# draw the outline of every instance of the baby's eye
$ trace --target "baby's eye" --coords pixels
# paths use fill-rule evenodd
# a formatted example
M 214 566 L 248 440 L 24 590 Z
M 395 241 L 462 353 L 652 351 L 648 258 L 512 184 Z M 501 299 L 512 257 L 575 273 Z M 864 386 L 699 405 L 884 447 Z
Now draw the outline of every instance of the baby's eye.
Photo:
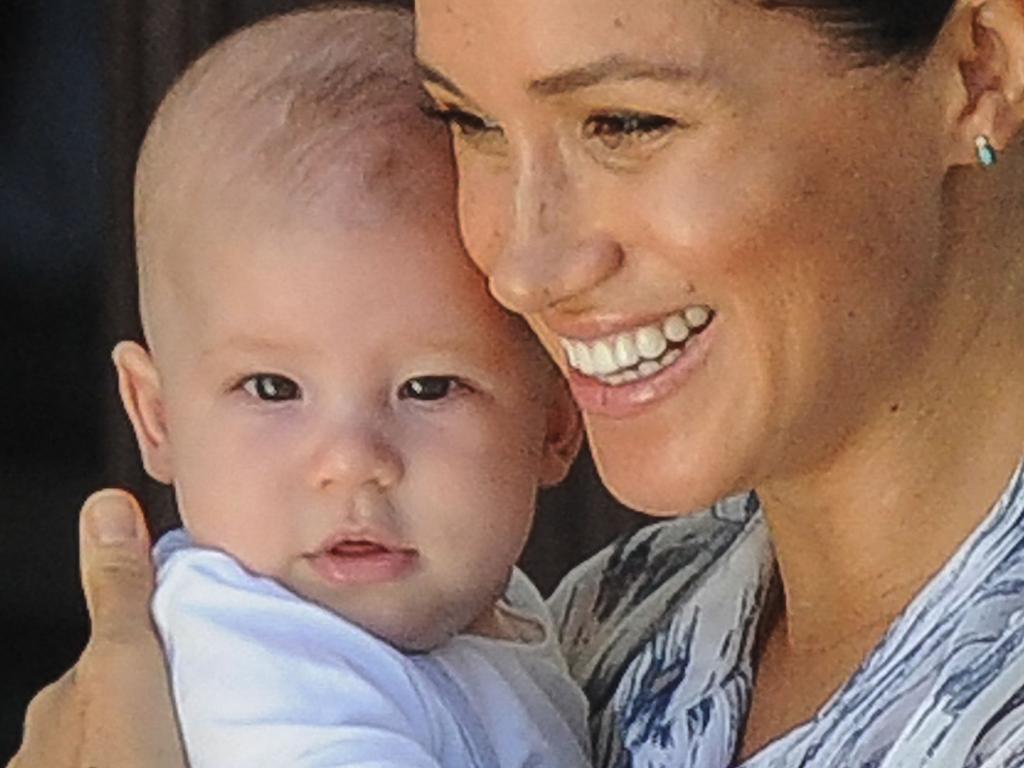
M 422 376 L 409 379 L 401 385 L 398 391 L 398 396 L 400 400 L 410 399 L 422 401 L 437 401 L 450 396 L 463 386 L 457 378 L 449 376 Z
M 598 114 L 588 117 L 583 126 L 583 136 L 588 139 L 597 139 L 606 149 L 615 150 L 659 138 L 678 125 L 677 121 L 668 117 L 643 113 L 623 112 Z
M 247 377 L 242 383 L 242 389 L 249 395 L 262 401 L 279 402 L 299 399 L 301 395 L 301 389 L 297 383 L 287 377 L 275 374 L 261 373 Z

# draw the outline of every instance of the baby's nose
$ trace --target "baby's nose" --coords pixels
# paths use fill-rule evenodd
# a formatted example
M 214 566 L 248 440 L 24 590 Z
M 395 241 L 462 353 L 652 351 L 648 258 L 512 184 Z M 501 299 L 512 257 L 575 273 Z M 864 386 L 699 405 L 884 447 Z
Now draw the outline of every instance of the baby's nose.
M 313 462 L 312 485 L 321 490 L 354 490 L 367 485 L 375 485 L 381 488 L 388 488 L 400 482 L 404 472 L 403 462 L 397 450 L 376 430 L 365 427 L 357 427 L 334 432 L 324 443 Z

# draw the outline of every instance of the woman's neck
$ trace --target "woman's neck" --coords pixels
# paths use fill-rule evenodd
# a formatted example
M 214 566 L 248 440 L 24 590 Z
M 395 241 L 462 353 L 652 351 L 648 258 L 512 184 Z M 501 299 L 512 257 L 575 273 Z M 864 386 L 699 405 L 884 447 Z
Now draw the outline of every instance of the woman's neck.
M 793 651 L 820 649 L 849 639 L 851 633 L 878 635 L 955 552 L 996 502 L 1024 452 L 1024 338 L 1015 307 L 1022 306 L 1014 285 L 1002 285 L 1002 295 L 974 314 L 975 330 L 951 329 L 961 341 L 937 353 L 919 391 L 899 393 L 898 407 L 887 410 L 854 437 L 824 465 L 757 487 L 772 534 L 785 592 L 786 642 Z

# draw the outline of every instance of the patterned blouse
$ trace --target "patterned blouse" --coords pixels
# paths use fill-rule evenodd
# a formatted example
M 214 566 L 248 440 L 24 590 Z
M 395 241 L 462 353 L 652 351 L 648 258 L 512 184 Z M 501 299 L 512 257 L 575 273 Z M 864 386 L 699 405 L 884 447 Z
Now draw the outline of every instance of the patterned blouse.
M 597 768 L 724 768 L 733 767 L 751 697 L 753 648 L 759 616 L 775 574 L 769 536 L 755 495 L 729 498 L 703 513 L 648 527 L 576 568 L 551 599 L 572 673 L 583 685 L 591 705 L 590 724 Z M 854 675 L 808 720 L 742 763 L 742 768 L 962 768 L 1011 768 L 1024 765 L 1024 469 L 1019 466 L 1006 491 L 982 523 L 894 623 Z

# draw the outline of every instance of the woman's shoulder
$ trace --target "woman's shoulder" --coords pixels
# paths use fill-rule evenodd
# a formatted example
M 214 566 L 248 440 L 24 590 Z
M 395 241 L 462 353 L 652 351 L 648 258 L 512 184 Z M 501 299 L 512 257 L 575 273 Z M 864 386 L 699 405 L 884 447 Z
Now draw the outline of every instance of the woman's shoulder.
M 562 646 L 574 677 L 582 682 L 599 676 L 598 665 L 621 669 L 622 661 L 651 636 L 701 584 L 707 574 L 743 533 L 759 509 L 754 494 L 742 494 L 725 500 L 703 511 L 648 526 L 615 542 L 571 571 L 561 583 L 549 601 Z

